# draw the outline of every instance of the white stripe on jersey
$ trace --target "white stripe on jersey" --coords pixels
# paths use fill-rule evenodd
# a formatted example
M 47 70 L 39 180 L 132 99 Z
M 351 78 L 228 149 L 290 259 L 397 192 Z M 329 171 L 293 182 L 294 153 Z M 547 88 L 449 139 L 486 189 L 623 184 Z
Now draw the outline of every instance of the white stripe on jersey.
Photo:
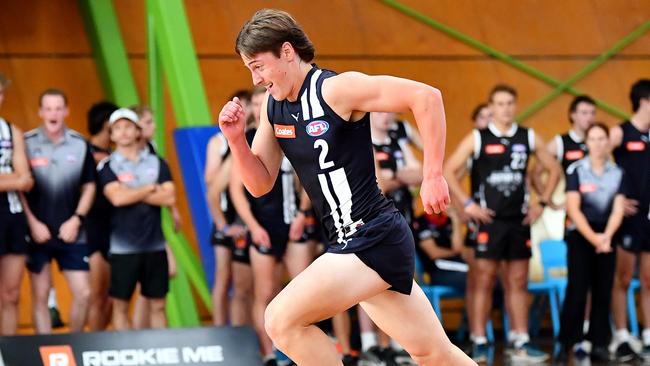
M 479 131 L 480 130 L 474 129 L 472 131 L 474 139 L 474 150 L 473 155 L 474 159 L 478 159 L 479 156 L 481 151 L 481 135 Z
M 556 149 L 556 157 L 559 162 L 563 162 L 564 149 L 562 137 L 560 135 L 556 135 L 555 137 Z
M 293 168 L 286 156 L 282 160 L 280 173 L 282 181 L 283 211 L 283 220 L 285 224 L 290 225 L 296 214 L 297 205 L 296 204 L 296 191 Z
M 329 189 L 327 181 L 325 174 L 318 174 L 318 177 L 323 194 L 330 207 L 331 215 L 338 235 L 337 242 L 342 244 L 344 241 L 344 235 L 343 226 L 340 221 L 340 217 L 337 209 L 337 205 Z
M 7 192 L 7 201 L 8 199 L 10 213 L 14 213 L 12 214 L 23 212 L 22 205 L 16 192 Z M 10 126 L 4 119 L 0 118 L 0 141 L 4 140 L 11 141 L 12 139 L 11 129 Z M 13 173 L 12 161 L 10 160 L 8 161 L 0 162 L 0 174 L 6 174 Z M 13 151 L 13 146 L 12 151 L 7 157 L 7 159 L 12 159 Z
M 303 116 L 303 120 L 306 121 L 310 119 L 310 115 L 308 102 L 307 97 L 308 91 L 306 88 L 301 97 L 301 104 Z
M 528 132 L 528 137 L 529 147 L 531 152 L 534 152 L 536 148 L 535 143 L 535 133 L 533 129 L 529 127 Z
M 317 96 L 316 89 L 316 83 L 318 79 L 322 72 L 323 71 L 319 69 L 313 73 L 310 81 L 310 85 L 309 90 L 310 90 L 309 101 L 311 106 L 312 114 L 312 118 L 318 118 L 324 116 L 324 111 L 322 106 Z

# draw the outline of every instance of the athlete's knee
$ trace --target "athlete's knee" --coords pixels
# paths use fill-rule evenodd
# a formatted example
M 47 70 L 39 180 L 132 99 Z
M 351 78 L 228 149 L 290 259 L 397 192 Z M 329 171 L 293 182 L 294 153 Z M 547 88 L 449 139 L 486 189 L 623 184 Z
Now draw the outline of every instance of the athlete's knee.
M 633 269 L 624 268 L 626 269 L 621 268 L 617 268 L 614 279 L 614 286 L 625 289 L 629 287 L 633 274 Z M 641 277 L 641 283 L 645 282 L 642 275 Z M 648 280 L 647 283 L 650 283 Z M 648 279 L 650 280 L 650 276 Z
M 450 357 L 450 353 L 448 351 L 449 347 L 454 347 L 449 341 L 449 345 L 444 345 L 438 344 L 418 350 L 418 349 L 413 350 L 409 350 L 409 353 L 418 366 L 423 366 L 444 365 L 448 364 L 452 361 Z
M 8 305 L 12 306 L 16 306 L 18 303 L 20 291 L 20 287 L 16 286 L 8 286 L 3 289 L 1 296 L 1 301 L 4 306 Z
M 277 302 L 273 301 L 267 306 L 264 315 L 264 326 L 267 334 L 274 342 L 278 347 L 282 347 L 282 339 L 286 334 L 287 327 L 289 326 L 285 320 L 286 316 L 284 313 L 286 310 L 277 305 Z

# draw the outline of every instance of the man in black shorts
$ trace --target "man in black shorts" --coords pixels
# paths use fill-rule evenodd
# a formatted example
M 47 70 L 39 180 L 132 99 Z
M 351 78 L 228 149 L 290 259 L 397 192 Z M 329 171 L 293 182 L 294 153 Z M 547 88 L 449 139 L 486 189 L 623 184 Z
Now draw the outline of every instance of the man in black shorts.
M 505 281 L 507 308 L 511 310 L 511 355 L 513 362 L 543 362 L 549 356 L 531 345 L 528 333 L 528 318 L 527 291 L 529 259 L 531 255 L 529 225 L 539 217 L 542 209 L 540 205 L 529 205 L 527 189 L 526 172 L 530 156 L 534 155 L 549 173 L 548 185 L 540 199 L 541 206 L 548 202 L 557 182 L 561 168 L 544 149 L 535 149 L 543 143 L 531 129 L 520 127 L 514 122 L 517 93 L 511 86 L 497 85 L 490 93 L 489 100 L 494 119 L 485 129 L 475 130 L 464 138 L 446 165 L 445 174 L 454 197 L 463 203 L 466 215 L 479 222 L 475 260 L 476 274 L 476 285 L 474 292 L 475 329 L 470 329 L 474 337 L 473 360 L 484 361 L 487 356 L 487 341 L 485 334 L 488 304 L 492 304 L 492 293 L 501 261 L 505 263 L 503 281 Z M 473 160 L 471 167 L 472 197 L 468 196 L 462 189 L 458 174 L 464 170 L 469 158 Z
M 617 249 L 617 260 L 612 297 L 612 311 L 616 330 L 614 336 L 614 341 L 617 345 L 616 357 L 622 360 L 633 353 L 629 343 L 630 335 L 627 329 L 627 292 L 638 261 L 639 275 L 641 283 L 641 299 L 640 304 L 644 326 L 642 337 L 643 347 L 641 355 L 644 360 L 650 361 L 650 219 L 649 215 L 650 197 L 650 79 L 638 80 L 631 88 L 630 99 L 634 113 L 630 119 L 611 129 L 610 134 L 611 144 L 614 149 L 613 154 L 617 164 L 626 172 L 626 191 L 625 218 L 620 228 L 621 244 Z
M 95 192 L 95 166 L 88 142 L 76 132 L 67 128 L 64 121 L 68 114 L 67 99 L 64 93 L 56 89 L 48 89 L 41 94 L 39 101 L 39 115 L 43 121 L 42 126 L 29 132 L 25 136 L 28 157 L 35 182 L 34 188 L 26 195 L 28 205 L 25 209 L 31 234 L 27 267 L 31 273 L 34 324 L 38 333 L 51 333 L 51 321 L 48 306 L 48 295 L 51 284 L 50 261 L 55 258 L 65 277 L 72 293 L 72 303 L 70 319 L 70 330 L 74 332 L 83 330 L 86 320 L 90 292 L 87 238 L 83 222 L 93 203 Z
M 421 190 L 424 209 L 429 212 L 444 210 L 449 203 L 447 186 L 442 174 L 445 134 L 444 109 L 440 92 L 432 87 L 409 80 L 387 76 L 370 76 L 356 72 L 337 74 L 310 64 L 315 54 L 314 47 L 298 23 L 286 12 L 266 8 L 257 12 L 241 29 L 235 46 L 256 84 L 266 88 L 268 97 L 262 107 L 260 125 L 250 148 L 244 134 L 244 111 L 238 99 L 228 102 L 221 111 L 219 119 L 220 126 L 230 145 L 236 169 L 248 191 L 256 198 L 270 192 L 276 182 L 284 152 L 295 169 L 322 223 L 328 239 L 328 252 L 319 257 L 284 288 L 266 308 L 264 326 L 275 345 L 298 364 L 341 365 L 341 360 L 329 338 L 313 324 L 361 303 L 372 320 L 401 344 L 420 365 L 469 365 L 473 362 L 449 341 L 421 289 L 413 282 L 414 264 L 414 243 L 411 231 L 403 217 L 381 194 L 377 186 L 368 117 L 369 111 L 413 112 L 423 139 L 428 142 L 424 151 L 424 178 Z
M 111 281 L 109 293 L 113 299 L 113 327 L 117 330 L 124 330 L 129 328 L 128 314 L 129 302 L 137 284 L 140 283 L 141 293 L 148 300 L 151 328 L 162 328 L 166 326 L 165 305 L 165 297 L 168 291 L 169 277 L 165 241 L 161 226 L 160 211 L 162 206 L 169 207 L 175 203 L 175 192 L 168 165 L 163 159 L 145 149 L 139 149 L 138 140 L 140 132 L 137 114 L 130 109 L 122 108 L 110 115 L 111 138 L 116 143 L 116 150 L 99 165 L 99 178 L 102 190 L 114 207 L 111 223 L 112 227 L 110 242 Z
M 23 276 L 27 246 L 28 227 L 18 193 L 29 191 L 34 183 L 29 167 L 25 152 L 24 138 L 22 132 L 19 128 L 0 117 L 0 312 L 0 335 L 14 335 L 17 329 L 18 313 L 18 305 L 21 281 Z M 4 99 L 4 94 L 9 82 L 4 75 L 0 74 L 0 108 Z

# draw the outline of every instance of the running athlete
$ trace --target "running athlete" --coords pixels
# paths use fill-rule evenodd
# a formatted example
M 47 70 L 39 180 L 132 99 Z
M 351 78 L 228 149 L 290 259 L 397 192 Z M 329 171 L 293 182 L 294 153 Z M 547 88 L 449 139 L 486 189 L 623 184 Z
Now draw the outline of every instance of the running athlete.
M 265 329 L 278 348 L 299 365 L 343 365 L 330 339 L 313 324 L 360 303 L 376 324 L 401 344 L 420 365 L 468 365 L 474 363 L 449 341 L 423 292 L 414 282 L 414 241 L 406 221 L 390 202 L 380 194 L 376 179 L 369 125 L 368 111 L 413 112 L 425 142 L 423 183 L 420 191 L 426 212 L 442 212 L 449 203 L 448 189 L 442 173 L 445 139 L 445 115 L 440 91 L 424 84 L 391 76 L 370 76 L 356 72 L 337 74 L 310 64 L 316 51 L 304 31 L 290 15 L 283 11 L 265 9 L 257 12 L 241 29 L 236 41 L 236 50 L 251 73 L 254 84 L 266 87 L 269 95 L 262 107 L 260 127 L 250 148 L 244 134 L 244 111 L 237 99 L 227 103 L 219 115 L 220 126 L 230 145 L 235 165 L 248 191 L 258 197 L 270 192 L 276 180 L 284 152 L 295 169 L 327 233 L 328 251 L 295 278 L 274 298 L 265 311 Z
M 0 335 L 8 336 L 17 333 L 18 307 L 21 280 L 23 276 L 27 249 L 27 243 L 25 239 L 29 232 L 23 208 L 17 192 L 25 192 L 30 190 L 34 182 L 31 175 L 25 152 L 24 138 L 21 130 L 0 117 L 0 297 Z M 4 95 L 8 82 L 4 75 L 0 74 L 0 108 L 4 99 Z
M 626 172 L 626 191 L 625 218 L 621 227 L 622 244 L 617 249 L 617 262 L 612 297 L 612 311 L 616 330 L 614 340 L 617 345 L 616 356 L 617 360 L 628 360 L 634 357 L 634 352 L 629 343 L 631 337 L 627 329 L 627 292 L 638 261 L 639 275 L 641 282 L 641 309 L 644 321 L 644 328 L 642 336 L 643 346 L 641 355 L 644 360 L 650 361 L 650 218 L 649 214 L 650 194 L 650 79 L 641 79 L 633 85 L 630 92 L 633 114 L 630 119 L 611 129 L 610 136 L 615 162 Z
M 445 173 L 455 198 L 464 203 L 465 212 L 474 220 L 480 222 L 475 253 L 476 280 L 473 297 L 474 316 L 472 334 L 476 336 L 473 341 L 473 357 L 475 361 L 484 361 L 487 356 L 487 341 L 485 334 L 488 304 L 492 304 L 492 293 L 500 264 L 505 263 L 503 280 L 506 294 L 506 302 L 512 326 L 509 336 L 512 340 L 512 362 L 543 362 L 549 356 L 531 346 L 528 331 L 528 321 L 527 288 L 529 261 L 531 254 L 529 225 L 541 215 L 541 205 L 529 205 L 527 187 L 526 174 L 529 158 L 534 155 L 549 173 L 549 178 L 540 202 L 548 202 L 557 182 L 561 168 L 544 149 L 534 149 L 542 143 L 532 129 L 520 127 L 514 121 L 517 93 L 511 86 L 497 85 L 490 93 L 489 99 L 494 119 L 485 129 L 475 130 L 464 138 L 446 165 Z M 468 196 L 462 189 L 458 173 L 464 171 L 468 158 L 473 158 L 471 177 L 472 196 Z
M 90 258 L 89 259 L 91 287 L 90 301 L 88 319 L 88 326 L 91 331 L 100 331 L 106 329 L 111 320 L 112 305 L 108 293 L 110 281 L 110 265 L 108 261 L 108 254 L 110 246 L 110 222 L 112 206 L 101 191 L 97 191 L 94 202 L 87 216 L 86 223 Z M 89 140 L 91 151 L 96 164 L 111 154 L 111 146 L 109 122 L 109 116 L 119 107 L 109 102 L 101 102 L 93 105 L 87 113 L 88 131 L 91 136 Z

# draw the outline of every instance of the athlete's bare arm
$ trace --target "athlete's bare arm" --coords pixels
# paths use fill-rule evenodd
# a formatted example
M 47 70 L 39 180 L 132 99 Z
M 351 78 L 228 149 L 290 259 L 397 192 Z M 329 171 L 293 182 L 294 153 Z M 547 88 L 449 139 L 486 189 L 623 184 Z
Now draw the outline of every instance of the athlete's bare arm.
M 400 142 L 400 146 L 404 155 L 404 159 L 405 165 L 402 169 L 398 169 L 396 173 L 396 178 L 404 184 L 411 186 L 419 186 L 423 179 L 422 169 L 422 165 L 416 157 L 413 152 L 411 147 L 407 144 L 401 144 Z
M 472 219 L 485 223 L 491 222 L 494 215 L 493 211 L 479 206 L 474 201 L 466 205 L 470 197 L 463 189 L 461 184 L 461 180 L 467 172 L 466 168 L 467 160 L 471 158 L 474 152 L 475 146 L 473 133 L 469 133 L 462 141 L 454 152 L 446 162 L 444 168 L 444 173 L 445 177 L 449 183 L 449 187 L 452 194 L 467 215 Z
M 383 112 L 402 112 L 411 111 L 414 115 L 423 140 L 428 142 L 424 148 L 423 180 L 420 194 L 426 212 L 440 212 L 445 210 L 450 201 L 447 184 L 442 175 L 442 165 L 444 157 L 446 133 L 446 126 L 443 101 L 440 91 L 428 85 L 414 81 L 390 76 L 371 76 L 356 72 L 347 72 L 327 79 L 323 82 L 322 93 L 325 100 L 336 113 L 345 120 L 357 121 L 366 112 L 372 111 Z
M 143 201 L 150 193 L 154 192 L 156 188 L 154 184 L 150 184 L 135 188 L 131 188 L 117 181 L 113 181 L 104 186 L 103 193 L 113 206 L 118 207 L 130 205 Z
M 5 174 L 0 174 L 0 191 L 4 192 L 11 191 L 21 191 L 25 192 L 30 190 L 34 183 L 29 166 L 26 155 L 23 135 L 21 130 L 13 125 L 11 125 L 13 141 L 13 148 L 12 159 L 13 173 Z
M 536 162 L 534 162 L 532 167 L 531 184 L 534 189 L 536 193 L 541 195 L 544 189 L 544 183 L 543 185 L 542 175 L 544 170 L 542 166 Z M 560 158 L 557 154 L 557 147 L 556 140 L 554 137 L 546 146 L 546 150 L 554 157 L 559 160 Z
M 252 147 L 249 147 L 245 137 L 245 115 L 239 99 L 235 98 L 224 106 L 219 116 L 219 123 L 222 132 L 227 139 L 232 153 L 234 165 L 240 173 L 241 180 L 250 193 L 257 198 L 271 191 L 277 177 L 282 158 L 282 151 L 274 135 L 274 131 L 268 120 L 267 109 L 268 93 L 261 106 L 260 123 Z
M 157 184 L 154 191 L 150 193 L 144 198 L 143 202 L 155 206 L 170 207 L 175 205 L 175 187 L 173 181 L 168 181 L 161 184 Z
M 610 128 L 609 134 L 610 132 L 610 144 L 612 149 L 618 147 L 622 144 L 623 136 L 623 132 L 620 126 L 621 125 L 617 125 Z
M 550 202 L 553 193 L 559 181 L 561 173 L 561 168 L 559 164 L 552 154 L 544 147 L 542 139 L 535 133 L 535 146 L 540 146 L 541 148 L 535 150 L 535 156 L 539 164 L 544 170 L 548 172 L 548 176 L 543 190 L 539 198 L 544 202 Z
M 229 184 L 229 190 L 232 203 L 239 216 L 246 225 L 250 231 L 252 240 L 257 244 L 267 247 L 271 246 L 270 238 L 266 230 L 262 227 L 253 214 L 251 208 L 250 204 L 244 190 L 244 187 L 241 176 L 239 173 L 239 169 L 236 168 L 232 170 L 231 177 Z
M 204 171 L 204 179 L 206 186 L 206 196 L 212 219 L 219 230 L 226 224 L 226 219 L 221 209 L 221 194 L 228 185 L 229 179 L 222 177 L 220 173 L 224 171 L 225 165 L 219 152 L 222 148 L 223 140 L 216 135 L 209 140 L 206 153 L 206 165 Z

